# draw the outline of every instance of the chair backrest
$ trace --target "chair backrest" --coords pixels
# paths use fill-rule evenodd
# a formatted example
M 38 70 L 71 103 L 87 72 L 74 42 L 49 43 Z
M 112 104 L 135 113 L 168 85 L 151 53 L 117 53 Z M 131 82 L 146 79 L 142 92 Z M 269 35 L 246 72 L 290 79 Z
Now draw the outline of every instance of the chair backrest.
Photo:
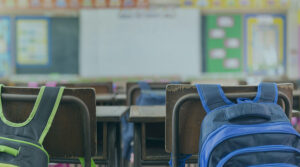
M 90 88 L 90 87 L 95 89 L 97 95 L 98 94 L 109 94 L 113 93 L 113 83 L 111 82 L 95 82 L 93 83 L 59 83 L 56 85 L 63 86 L 64 86 L 68 88 Z
M 44 141 L 43 145 L 48 152 L 51 158 L 68 158 L 83 157 L 85 149 L 83 145 L 84 139 L 84 122 L 83 118 L 84 106 L 89 115 L 90 128 L 91 154 L 96 156 L 96 113 L 95 94 L 95 90 L 91 88 L 83 89 L 71 89 L 65 88 L 62 99 L 51 127 Z M 19 123 L 25 121 L 28 117 L 32 110 L 36 96 L 39 92 L 39 88 L 15 87 L 3 87 L 3 91 L 2 97 L 4 114 L 8 120 Z
M 294 90 L 298 89 L 300 84 L 300 80 L 292 80 L 287 78 L 273 79 L 269 79 L 267 78 L 262 81 L 264 82 L 273 82 L 278 84 L 283 83 L 292 83 L 294 86 Z
M 126 89 L 127 101 L 127 105 L 135 105 L 136 101 L 136 99 L 140 96 L 141 92 L 141 90 L 139 84 L 136 82 L 128 82 L 126 85 Z M 167 85 L 171 83 L 167 82 L 152 82 L 148 84 L 150 86 L 152 90 L 165 90 Z M 182 82 L 185 84 L 190 84 L 187 82 Z
M 179 152 L 185 154 L 194 154 L 198 153 L 199 149 L 199 140 L 200 130 L 201 124 L 203 119 L 206 114 L 203 108 L 198 95 L 196 87 L 193 85 L 168 85 L 166 91 L 166 113 L 165 124 L 166 138 L 165 136 L 166 149 L 167 153 L 172 151 L 172 116 L 174 107 L 177 102 L 181 99 L 190 95 L 195 97 L 194 99 L 188 100 L 180 106 L 179 123 Z M 257 86 L 222 86 L 223 89 L 226 95 L 230 95 L 232 97 L 255 97 L 257 90 Z M 288 99 L 290 103 L 289 106 L 289 110 L 286 114 L 290 117 L 291 116 L 293 96 L 292 92 L 293 90 L 293 84 L 278 84 L 279 93 L 284 94 Z M 279 105 L 284 106 L 283 100 L 279 99 L 278 101 Z
M 221 84 L 222 86 L 226 86 L 241 85 L 245 85 L 248 83 L 244 80 L 238 79 L 198 79 L 200 80 L 196 80 L 190 83 L 193 85 L 196 84 Z

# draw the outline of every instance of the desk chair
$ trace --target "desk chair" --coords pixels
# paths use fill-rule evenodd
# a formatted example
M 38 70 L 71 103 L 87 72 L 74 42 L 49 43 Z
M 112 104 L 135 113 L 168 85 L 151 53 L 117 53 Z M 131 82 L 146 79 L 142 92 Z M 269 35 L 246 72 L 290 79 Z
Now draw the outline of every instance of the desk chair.
M 113 96 L 114 98 L 113 91 L 113 86 L 112 82 L 94 82 L 89 83 L 59 83 L 56 85 L 63 86 L 64 86 L 68 88 L 94 88 L 96 92 L 96 105 L 112 105 L 113 103 Z
M 203 119 L 206 114 L 202 106 L 196 87 L 192 85 L 167 85 L 166 102 L 166 122 L 165 126 L 166 136 L 165 140 L 166 146 L 166 151 L 170 153 L 172 152 L 172 159 L 176 161 L 179 154 L 192 154 L 196 155 L 199 150 L 199 143 L 200 127 Z M 293 97 L 292 93 L 293 89 L 293 84 L 278 84 L 279 96 L 278 104 L 282 106 L 287 116 L 291 119 Z M 255 96 L 257 90 L 257 86 L 223 86 L 223 90 L 228 98 L 232 99 L 236 99 L 238 97 L 244 97 L 251 98 Z M 197 156 L 193 156 L 188 162 L 193 163 L 197 163 Z
M 50 156 L 50 162 L 59 163 L 79 163 L 78 157 L 84 157 L 86 166 L 91 166 L 91 156 L 96 155 L 96 116 L 95 93 L 94 89 L 65 89 L 63 95 L 62 99 L 51 127 L 44 141 L 43 145 L 49 154 Z M 2 99 L 5 117 L 9 120 L 17 123 L 24 122 L 30 114 L 40 88 L 10 87 L 3 87 Z
M 137 111 L 138 112 L 143 111 L 147 112 L 156 113 L 158 118 L 152 117 L 153 118 L 148 118 L 147 114 L 144 114 L 144 117 L 142 118 L 135 119 L 135 115 L 131 115 L 128 120 L 134 123 L 134 166 L 139 167 L 142 165 L 168 165 L 169 154 L 165 152 L 164 147 L 164 138 L 165 134 L 164 129 L 164 119 L 161 119 L 161 109 L 164 113 L 165 110 L 161 108 L 163 107 L 156 106 L 152 108 L 150 106 L 143 109 L 138 107 L 134 107 L 133 112 Z M 127 105 L 130 106 L 136 105 L 136 99 L 140 96 L 141 92 L 140 86 L 136 83 L 127 83 L 126 91 L 127 97 Z M 152 90 L 165 91 L 166 87 L 168 83 L 154 82 L 156 83 L 148 83 Z M 139 111 L 135 110 L 138 109 Z

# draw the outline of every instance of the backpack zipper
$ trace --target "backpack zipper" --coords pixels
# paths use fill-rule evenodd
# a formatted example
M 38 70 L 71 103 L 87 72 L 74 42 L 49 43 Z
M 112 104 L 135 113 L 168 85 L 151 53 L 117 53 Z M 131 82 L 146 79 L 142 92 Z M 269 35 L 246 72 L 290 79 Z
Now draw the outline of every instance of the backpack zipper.
M 284 163 L 274 163 L 270 164 L 267 164 L 253 165 L 247 167 L 279 167 L 277 166 L 284 167 L 298 167 L 296 165 Z
M 46 154 L 48 161 L 49 164 L 49 155 L 45 149 L 43 147 L 33 143 L 21 140 L 8 138 L 4 137 L 1 137 L 0 135 L 0 139 L 6 140 L 19 143 L 30 145 L 35 147 L 41 150 Z

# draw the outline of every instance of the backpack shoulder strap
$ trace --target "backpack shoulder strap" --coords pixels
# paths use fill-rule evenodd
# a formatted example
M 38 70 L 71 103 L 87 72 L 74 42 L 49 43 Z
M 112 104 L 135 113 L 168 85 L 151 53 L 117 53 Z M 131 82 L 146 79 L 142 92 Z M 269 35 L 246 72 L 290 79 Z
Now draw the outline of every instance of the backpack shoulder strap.
M 231 105 L 235 104 L 229 100 L 225 95 L 220 85 L 204 84 L 196 84 L 196 87 L 202 103 L 204 110 L 208 113 L 213 110 L 220 107 Z
M 62 97 L 64 89 L 64 87 L 44 87 L 44 86 L 40 89 L 44 89 L 43 94 L 37 107 L 37 110 L 35 115 L 31 122 L 31 126 L 35 129 L 38 136 L 38 141 L 41 145 L 42 144 L 44 139 L 48 132 L 51 126 L 55 116 Z
M 277 103 L 278 97 L 278 91 L 277 84 L 275 83 L 265 83 L 263 82 L 258 85 L 258 87 L 257 94 L 253 101 L 253 102 L 264 103 Z

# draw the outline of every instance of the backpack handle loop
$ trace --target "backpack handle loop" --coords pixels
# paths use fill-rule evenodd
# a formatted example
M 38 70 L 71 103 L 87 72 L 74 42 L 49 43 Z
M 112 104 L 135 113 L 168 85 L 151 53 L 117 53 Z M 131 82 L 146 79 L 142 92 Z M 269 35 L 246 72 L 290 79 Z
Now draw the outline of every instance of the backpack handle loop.
M 246 119 L 253 118 L 269 120 L 271 119 L 271 113 L 263 104 L 251 103 L 243 103 L 243 104 L 229 108 L 225 108 L 225 116 L 228 121 L 233 121 L 237 119 Z

